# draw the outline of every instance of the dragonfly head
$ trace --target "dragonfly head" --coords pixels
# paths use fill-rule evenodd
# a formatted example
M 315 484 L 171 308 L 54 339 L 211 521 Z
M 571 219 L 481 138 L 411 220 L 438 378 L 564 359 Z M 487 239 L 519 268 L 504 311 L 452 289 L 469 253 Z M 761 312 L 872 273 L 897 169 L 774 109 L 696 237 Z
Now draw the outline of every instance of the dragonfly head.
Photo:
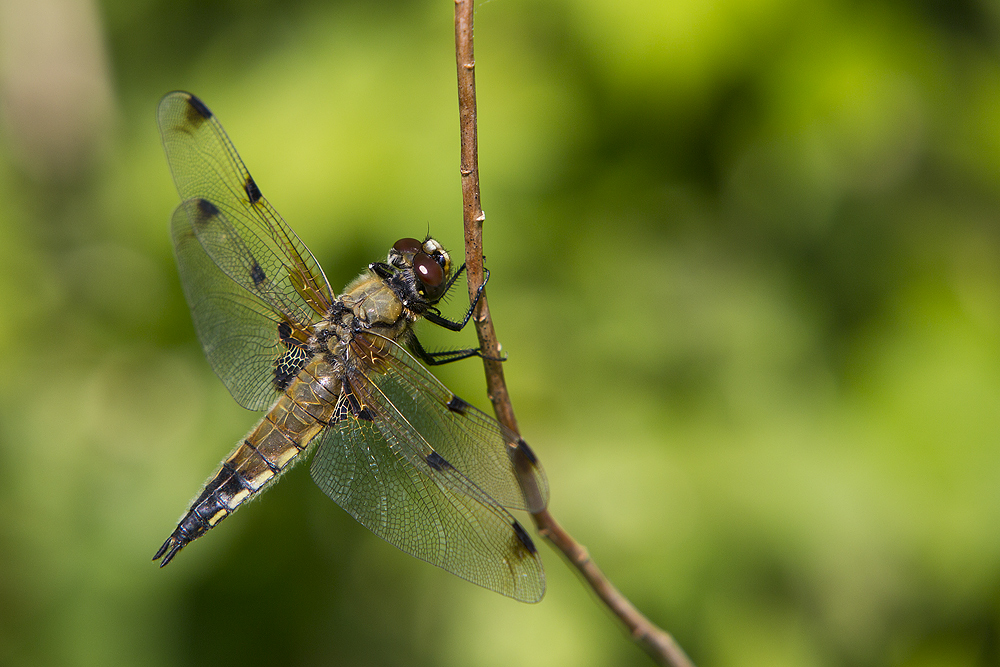
M 412 271 L 418 291 L 427 302 L 434 304 L 442 298 L 447 290 L 451 267 L 450 255 L 439 242 L 429 236 L 422 242 L 412 238 L 406 238 L 398 240 L 389 252 L 387 260 L 389 264 L 403 271 Z

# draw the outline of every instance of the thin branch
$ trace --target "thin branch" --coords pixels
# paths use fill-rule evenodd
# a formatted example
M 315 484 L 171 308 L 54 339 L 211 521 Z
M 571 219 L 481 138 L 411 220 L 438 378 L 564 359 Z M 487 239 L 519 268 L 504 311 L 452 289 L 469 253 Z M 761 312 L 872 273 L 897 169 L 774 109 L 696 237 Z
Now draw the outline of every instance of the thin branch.
M 463 199 L 464 234 L 467 276 L 471 303 L 479 287 L 483 282 L 483 265 L 482 228 L 485 216 L 480 203 L 475 81 L 473 39 L 473 0 L 456 0 L 455 14 L 461 145 L 461 176 Z M 488 394 L 499 420 L 515 433 L 519 432 L 503 376 L 502 362 L 495 360 L 503 357 L 491 320 L 485 289 L 479 301 L 474 317 L 486 373 Z
M 473 32 L 474 0 L 455 0 L 456 49 L 461 136 L 461 169 L 466 265 L 471 303 L 483 280 L 483 259 L 482 230 L 485 217 L 480 202 Z M 694 667 L 692 663 L 671 635 L 648 620 L 605 576 L 590 557 L 586 549 L 572 538 L 555 520 L 547 509 L 532 515 L 538 531 L 576 567 L 601 601 L 619 618 L 632 638 L 660 664 L 672 667 Z M 499 421 L 516 433 L 520 433 L 504 379 L 500 348 L 490 315 L 486 291 L 481 295 L 474 317 L 485 369 L 488 393 Z

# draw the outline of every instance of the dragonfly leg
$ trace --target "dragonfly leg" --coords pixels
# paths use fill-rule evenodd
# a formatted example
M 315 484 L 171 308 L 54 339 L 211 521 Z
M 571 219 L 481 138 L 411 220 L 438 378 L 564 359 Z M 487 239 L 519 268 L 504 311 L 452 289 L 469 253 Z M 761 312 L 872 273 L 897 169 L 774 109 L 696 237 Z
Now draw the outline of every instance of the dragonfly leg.
M 478 357 L 496 361 L 506 361 L 506 356 L 501 358 L 485 355 L 480 348 L 472 348 L 442 351 L 432 352 L 428 352 L 419 341 L 416 336 L 412 336 L 409 342 L 410 351 L 428 366 L 434 366 L 441 365 L 473 357 Z
M 442 316 L 439 309 L 435 307 L 430 308 L 424 315 L 425 319 L 437 325 L 453 331 L 459 331 L 463 329 L 471 317 L 481 297 L 490 276 L 489 270 L 484 268 L 484 280 L 477 290 L 476 295 L 461 321 L 452 321 Z M 457 279 L 465 270 L 464 263 L 449 280 L 444 290 L 445 295 L 451 289 Z

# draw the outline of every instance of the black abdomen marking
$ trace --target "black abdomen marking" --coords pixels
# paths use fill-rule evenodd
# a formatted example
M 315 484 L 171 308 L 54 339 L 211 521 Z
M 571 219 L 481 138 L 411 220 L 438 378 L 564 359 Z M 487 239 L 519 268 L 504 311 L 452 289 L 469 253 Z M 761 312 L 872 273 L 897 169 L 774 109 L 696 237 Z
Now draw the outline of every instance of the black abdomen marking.
M 276 476 L 281 473 L 281 469 L 278 467 L 266 457 L 247 439 L 245 439 L 242 444 L 252 451 L 265 463 L 272 473 Z
M 233 498 L 245 491 L 252 492 L 253 490 L 248 481 L 229 463 L 224 463 L 223 467 L 231 476 L 219 487 L 218 491 L 224 500 Z
M 249 484 L 230 464 L 224 463 L 221 469 L 206 486 L 181 520 L 171 535 L 163 544 L 153 557 L 153 561 L 161 559 L 160 568 L 169 563 L 182 548 L 205 533 L 215 525 L 232 513 L 228 503 L 232 498 L 250 490 Z

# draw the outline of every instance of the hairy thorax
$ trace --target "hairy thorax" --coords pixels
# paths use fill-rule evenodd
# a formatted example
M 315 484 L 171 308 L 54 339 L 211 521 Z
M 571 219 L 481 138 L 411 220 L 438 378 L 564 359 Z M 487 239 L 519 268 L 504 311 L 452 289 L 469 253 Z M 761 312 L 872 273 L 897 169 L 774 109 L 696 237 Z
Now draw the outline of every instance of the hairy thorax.
M 339 371 L 347 348 L 355 339 L 355 333 L 366 329 L 393 339 L 398 339 L 412 323 L 414 316 L 384 280 L 370 272 L 365 272 L 352 281 L 338 299 L 329 315 L 314 327 L 317 350 Z
M 398 296 L 385 283 L 382 279 L 369 272 L 365 272 L 348 285 L 340 299 L 341 303 L 349 309 L 362 326 L 366 328 L 379 325 L 392 326 L 396 324 L 405 310 Z

